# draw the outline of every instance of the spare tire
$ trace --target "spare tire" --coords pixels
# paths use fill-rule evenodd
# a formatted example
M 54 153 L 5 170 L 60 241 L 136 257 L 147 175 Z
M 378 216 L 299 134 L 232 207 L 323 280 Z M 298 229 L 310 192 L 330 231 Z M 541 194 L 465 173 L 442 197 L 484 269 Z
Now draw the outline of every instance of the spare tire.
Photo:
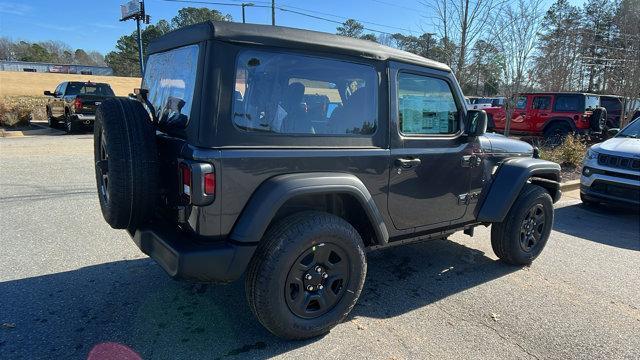
M 607 120 L 607 110 L 603 107 L 599 107 L 594 109 L 590 118 L 590 127 L 592 131 L 601 132 L 605 128 Z
M 155 134 L 155 128 L 150 121 L 148 114 L 140 102 L 125 98 L 113 98 L 103 101 L 97 110 L 94 128 L 94 151 L 96 182 L 102 214 L 107 223 L 115 229 L 133 229 L 149 220 L 153 212 L 158 190 L 158 158 Z

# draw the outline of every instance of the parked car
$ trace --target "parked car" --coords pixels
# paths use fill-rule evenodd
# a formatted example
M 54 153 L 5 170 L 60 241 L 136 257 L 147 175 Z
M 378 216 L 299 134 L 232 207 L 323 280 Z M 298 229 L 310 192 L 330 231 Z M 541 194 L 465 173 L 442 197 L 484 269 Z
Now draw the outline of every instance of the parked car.
M 476 226 L 492 224 L 491 243 L 496 254 L 505 264 L 528 265 L 541 253 L 550 235 L 554 216 L 553 202 L 559 198 L 560 165 L 534 157 L 533 148 L 527 143 L 485 133 L 487 119 L 483 111 L 467 111 L 459 85 L 446 65 L 369 41 L 282 27 L 209 21 L 170 32 L 151 43 L 141 89 L 136 89 L 137 99 L 109 98 L 98 108 L 94 133 L 97 190 L 104 219 L 115 229 L 127 229 L 134 242 L 172 277 L 199 282 L 231 282 L 244 274 L 248 305 L 261 324 L 278 336 L 292 340 L 323 335 L 350 314 L 363 288 L 367 266 L 366 250 L 433 238 L 442 238 L 460 230 L 471 236 Z
M 63 82 L 57 86 L 53 92 L 49 91 L 44 91 L 44 95 L 51 97 L 46 106 L 46 112 L 49 126 L 54 127 L 61 121 L 65 124 L 65 128 L 68 133 L 79 131 L 82 127 L 89 128 L 93 125 L 95 118 L 95 113 L 96 107 L 107 98 L 116 97 L 109 84 L 104 83 L 84 82 Z
M 470 110 L 480 110 L 492 107 L 500 107 L 504 106 L 505 101 L 504 97 L 485 98 L 479 97 L 466 98 L 469 100 L 467 107 Z
M 606 128 L 620 128 L 620 119 L 622 110 L 623 102 L 622 97 L 610 95 L 601 95 L 600 100 L 601 106 L 607 110 L 607 117 Z
M 610 139 L 598 144 L 594 145 L 588 149 L 584 159 L 581 180 L 580 195 L 582 201 L 586 206 L 600 203 L 609 203 L 629 206 L 640 210 L 640 116 Z
M 602 134 L 606 124 L 607 114 L 606 109 L 600 106 L 600 99 L 598 95 L 582 93 L 525 93 L 519 95 L 516 99 L 510 126 L 510 133 L 515 135 L 534 136 L 542 136 L 553 145 L 557 144 L 570 133 L 575 133 L 593 136 L 598 136 Z M 488 116 L 489 130 L 504 131 L 506 124 L 506 110 L 501 107 L 484 108 Z

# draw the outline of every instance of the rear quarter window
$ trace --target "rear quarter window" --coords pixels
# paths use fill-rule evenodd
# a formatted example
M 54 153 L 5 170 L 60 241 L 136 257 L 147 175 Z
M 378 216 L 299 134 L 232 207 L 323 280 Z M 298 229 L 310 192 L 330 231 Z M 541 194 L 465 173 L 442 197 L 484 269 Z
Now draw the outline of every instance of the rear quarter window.
M 577 95 L 560 95 L 555 98 L 554 110 L 558 112 L 580 112 L 584 111 L 584 97 Z
M 150 55 L 147 61 L 142 87 L 149 90 L 148 98 L 154 108 L 155 116 L 157 117 L 159 126 L 166 128 L 185 128 L 189 120 L 193 100 L 196 77 L 199 49 L 198 45 L 192 45 Z

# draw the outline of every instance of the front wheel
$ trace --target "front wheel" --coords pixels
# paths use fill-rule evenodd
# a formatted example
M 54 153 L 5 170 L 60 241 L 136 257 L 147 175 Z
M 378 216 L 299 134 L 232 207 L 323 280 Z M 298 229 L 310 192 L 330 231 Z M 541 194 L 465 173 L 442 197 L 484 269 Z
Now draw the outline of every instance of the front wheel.
M 554 217 L 553 203 L 550 195 L 544 188 L 531 184 L 527 184 L 514 203 L 502 223 L 493 223 L 491 233 L 491 241 L 494 252 L 502 261 L 514 265 L 529 265 L 542 251 L 546 244 L 552 229 Z
M 287 339 L 304 339 L 322 335 L 344 320 L 356 303 L 363 287 L 366 274 L 366 261 L 362 239 L 356 229 L 340 217 L 321 212 L 309 211 L 292 215 L 280 221 L 269 229 L 263 238 L 247 272 L 245 287 L 249 305 L 252 311 L 262 325 L 275 335 Z

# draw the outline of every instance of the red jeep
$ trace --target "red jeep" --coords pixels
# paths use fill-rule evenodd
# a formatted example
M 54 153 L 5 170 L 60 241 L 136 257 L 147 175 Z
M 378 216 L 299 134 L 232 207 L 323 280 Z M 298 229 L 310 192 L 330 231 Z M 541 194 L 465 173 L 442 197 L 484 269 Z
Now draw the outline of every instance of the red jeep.
M 561 139 L 570 133 L 591 134 L 601 134 L 606 124 L 607 115 L 606 110 L 600 106 L 600 99 L 598 95 L 582 93 L 524 93 L 517 97 L 510 127 L 510 133 L 516 135 L 542 136 L 546 139 Z M 501 132 L 505 129 L 506 121 L 506 113 L 504 107 L 493 107 L 484 109 L 488 116 L 488 130 Z

